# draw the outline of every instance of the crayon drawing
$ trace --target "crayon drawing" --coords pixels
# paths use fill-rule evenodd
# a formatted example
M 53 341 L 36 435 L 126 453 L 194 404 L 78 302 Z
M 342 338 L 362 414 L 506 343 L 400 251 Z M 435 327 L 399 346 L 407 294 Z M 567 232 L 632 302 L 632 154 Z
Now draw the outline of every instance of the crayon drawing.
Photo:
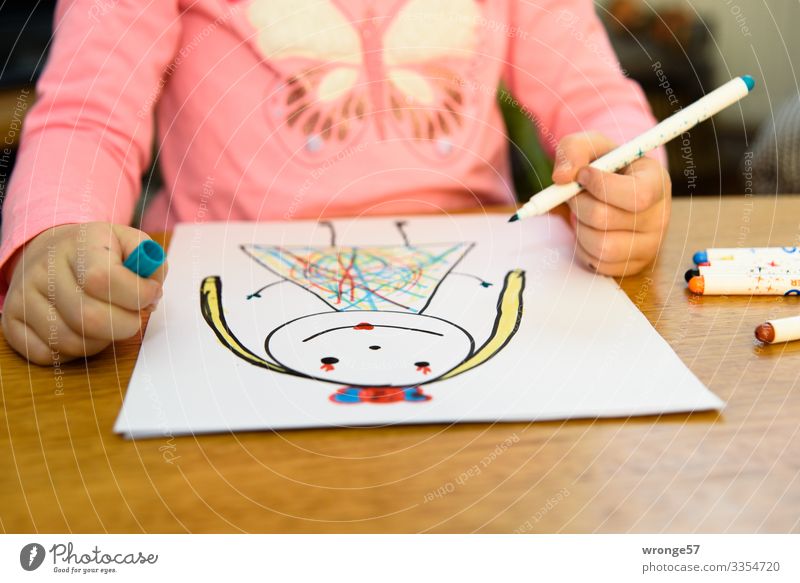
M 264 301 L 273 285 L 288 282 L 319 298 L 322 310 L 289 320 L 268 333 L 265 339 L 263 356 L 243 345 L 226 321 L 222 297 L 222 277 L 209 275 L 201 283 L 200 302 L 203 318 L 225 348 L 246 362 L 273 372 L 340 385 L 329 398 L 335 404 L 412 402 L 425 403 L 431 399 L 421 387 L 460 375 L 486 362 L 506 346 L 518 330 L 522 316 L 525 273 L 518 268 L 507 272 L 501 285 L 489 337 L 478 347 L 471 334 L 459 324 L 426 312 L 441 283 L 448 277 L 468 277 L 489 294 L 493 285 L 474 274 L 453 271 L 475 245 L 469 242 L 410 244 L 402 221 L 395 224 L 404 241 L 403 245 L 337 246 L 334 226 L 326 222 L 331 234 L 330 244 L 324 247 L 281 245 L 242 245 L 240 249 L 279 279 L 246 296 L 251 301 Z

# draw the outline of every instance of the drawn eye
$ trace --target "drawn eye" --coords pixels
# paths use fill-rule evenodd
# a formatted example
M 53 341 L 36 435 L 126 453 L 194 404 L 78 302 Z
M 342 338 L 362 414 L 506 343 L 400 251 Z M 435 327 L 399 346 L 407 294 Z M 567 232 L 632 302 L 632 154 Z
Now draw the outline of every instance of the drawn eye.
M 340 361 L 334 357 L 325 357 L 321 359 L 322 366 L 319 369 L 329 372 L 334 370 L 334 365 Z
M 381 346 L 375 345 L 369 346 L 369 349 L 372 350 L 377 350 L 381 349 Z

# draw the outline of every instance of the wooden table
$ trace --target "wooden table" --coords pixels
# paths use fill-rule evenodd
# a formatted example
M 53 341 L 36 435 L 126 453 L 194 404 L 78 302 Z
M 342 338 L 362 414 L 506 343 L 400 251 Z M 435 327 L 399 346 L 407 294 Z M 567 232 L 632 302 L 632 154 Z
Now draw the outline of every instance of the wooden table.
M 753 342 L 753 327 L 767 318 L 797 313 L 797 298 L 689 298 L 682 275 L 694 250 L 709 246 L 798 245 L 800 238 L 800 196 L 676 199 L 672 227 L 655 270 L 622 282 L 623 288 L 691 369 L 729 405 L 725 412 L 595 421 L 291 431 L 127 441 L 111 433 L 137 355 L 139 340 L 126 342 L 87 362 L 66 366 L 63 389 L 58 390 L 52 369 L 29 366 L 3 343 L 0 347 L 0 527 L 7 532 L 509 532 L 799 532 L 800 524 L 800 343 L 763 347 Z M 480 461 L 499 445 L 501 453 L 485 468 Z
M 33 104 L 35 91 L 32 86 L 20 87 L 22 88 L 0 90 L 0 155 L 5 148 L 14 147 L 18 144 L 25 115 Z M 7 168 L 0 168 L 0 172 L 7 171 Z

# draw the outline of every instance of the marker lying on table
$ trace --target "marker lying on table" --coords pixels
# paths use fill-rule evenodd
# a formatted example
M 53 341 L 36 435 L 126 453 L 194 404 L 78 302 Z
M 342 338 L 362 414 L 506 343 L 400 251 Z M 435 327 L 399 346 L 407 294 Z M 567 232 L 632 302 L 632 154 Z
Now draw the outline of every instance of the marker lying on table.
M 716 272 L 692 277 L 688 282 L 688 287 L 691 292 L 700 295 L 800 295 L 800 279 L 793 276 L 779 275 L 766 275 L 727 273 Z
M 786 342 L 800 339 L 800 316 L 796 316 L 768 321 L 758 326 L 755 330 L 755 337 L 761 341 L 770 344 L 778 342 Z
M 155 241 L 147 239 L 142 241 L 125 260 L 123 264 L 124 266 L 141 277 L 148 278 L 164 263 L 166 256 L 164 249 Z
M 696 268 L 687 270 L 684 276 L 687 283 L 694 277 L 702 275 L 746 275 L 754 277 L 763 276 L 761 277 L 781 276 L 788 277 L 792 279 L 800 279 L 800 263 L 796 266 L 787 266 L 779 267 L 734 263 L 729 266 L 716 264 L 716 266 L 699 264 Z
M 696 252 L 693 257 L 695 265 L 721 263 L 728 264 L 735 262 L 754 262 L 784 264 L 796 262 L 800 263 L 800 250 L 796 247 L 763 247 L 759 248 L 711 248 Z
M 746 75 L 732 80 L 683 109 L 637 137 L 595 160 L 588 166 L 609 172 L 616 172 L 653 150 L 686 132 L 698 124 L 745 97 L 754 88 L 755 82 L 751 76 Z M 583 188 L 576 181 L 562 185 L 553 185 L 536 194 L 508 220 L 512 222 L 525 218 L 544 214 L 578 194 Z

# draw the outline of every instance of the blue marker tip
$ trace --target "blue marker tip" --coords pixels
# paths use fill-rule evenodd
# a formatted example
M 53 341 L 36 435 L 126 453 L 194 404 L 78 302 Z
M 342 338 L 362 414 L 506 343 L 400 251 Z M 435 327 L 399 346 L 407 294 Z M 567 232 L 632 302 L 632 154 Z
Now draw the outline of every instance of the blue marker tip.
M 740 77 L 744 81 L 748 88 L 748 91 L 752 91 L 755 86 L 755 81 L 753 77 L 749 75 L 744 75 Z
M 148 239 L 141 242 L 126 259 L 123 265 L 141 277 L 148 278 L 163 264 L 166 256 L 164 249 L 156 242 Z
M 697 251 L 693 256 L 693 260 L 696 265 L 698 265 L 701 263 L 707 263 L 708 261 L 707 251 Z

